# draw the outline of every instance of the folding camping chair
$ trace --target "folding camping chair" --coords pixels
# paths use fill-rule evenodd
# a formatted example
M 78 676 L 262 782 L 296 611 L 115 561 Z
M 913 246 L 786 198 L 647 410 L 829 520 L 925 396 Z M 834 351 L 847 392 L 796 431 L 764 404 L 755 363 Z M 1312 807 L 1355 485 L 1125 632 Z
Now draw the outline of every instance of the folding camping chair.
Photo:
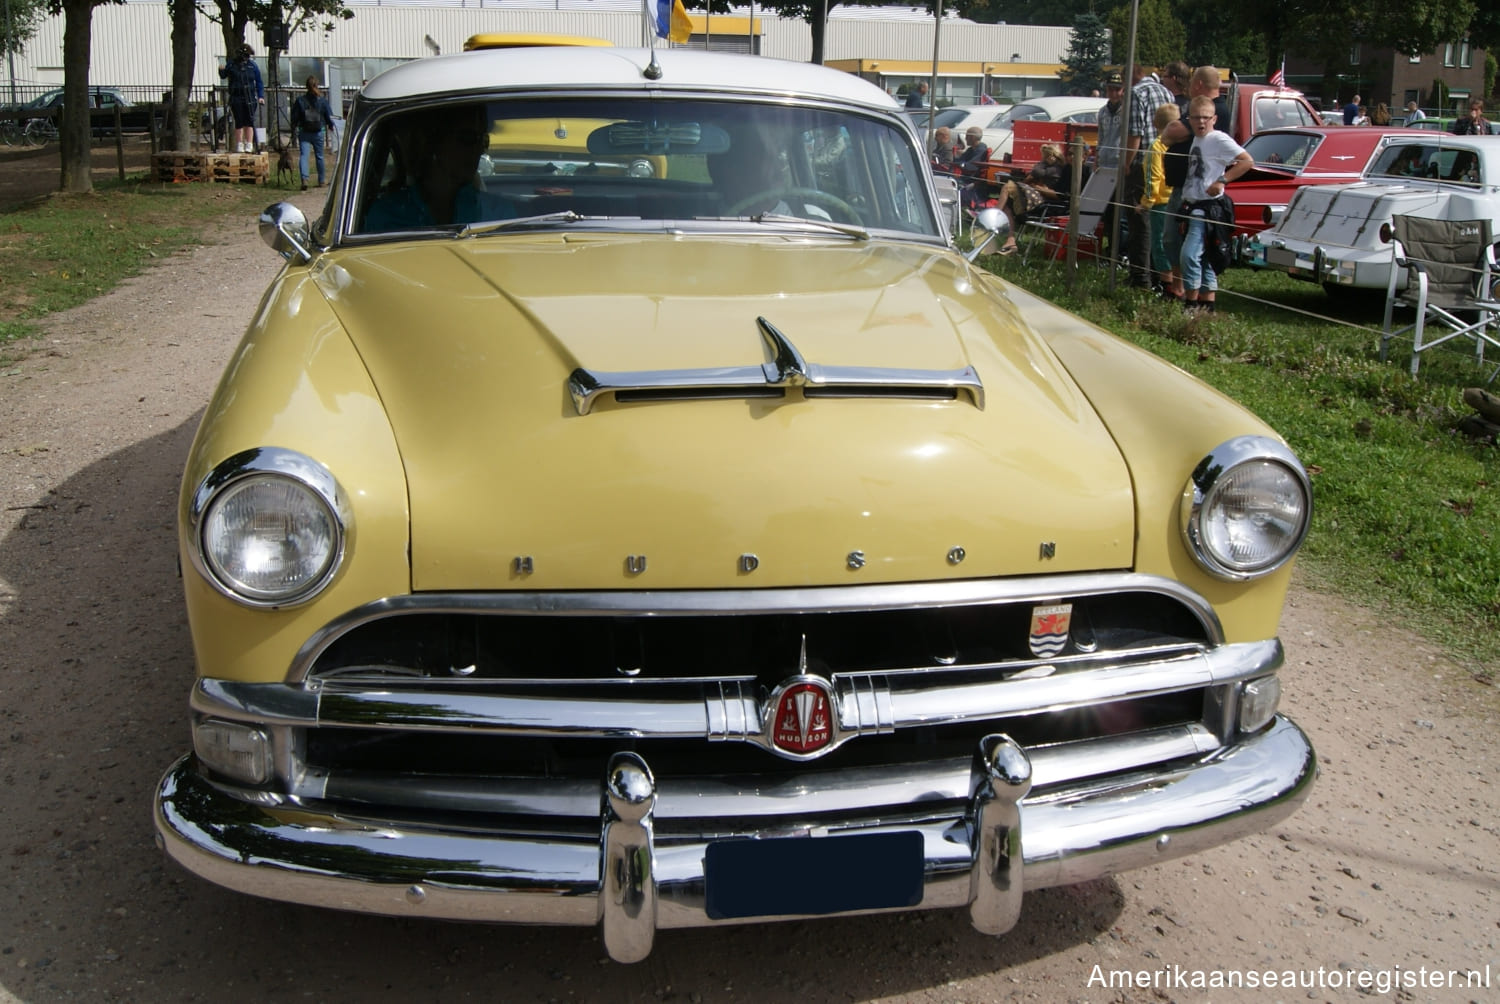
M 934 174 L 934 183 L 949 235 L 959 232 L 962 216 L 961 189 L 958 180 L 949 174 Z
M 1114 193 L 1116 169 L 1111 166 L 1094 170 L 1085 183 L 1076 203 L 1081 254 L 1086 241 L 1092 240 Z M 1022 260 L 1029 259 L 1033 245 L 1040 243 L 1051 249 L 1053 256 L 1060 257 L 1065 248 L 1070 224 L 1070 214 L 1043 214 L 1023 221 L 1023 231 L 1036 231 L 1037 239 L 1027 241 Z
M 1385 361 L 1391 339 L 1414 332 L 1410 371 L 1417 376 L 1422 352 L 1458 337 L 1474 340 L 1476 358 L 1482 365 L 1486 343 L 1500 348 L 1500 304 L 1495 298 L 1490 284 L 1498 272 L 1490 220 L 1442 220 L 1396 215 L 1392 221 L 1393 266 L 1389 278 L 1380 345 L 1380 360 Z M 1394 330 L 1393 315 L 1396 306 L 1411 307 L 1415 312 L 1414 323 Z M 1427 338 L 1429 323 L 1447 331 L 1436 338 Z M 1407 281 L 1404 289 L 1397 289 L 1402 277 Z

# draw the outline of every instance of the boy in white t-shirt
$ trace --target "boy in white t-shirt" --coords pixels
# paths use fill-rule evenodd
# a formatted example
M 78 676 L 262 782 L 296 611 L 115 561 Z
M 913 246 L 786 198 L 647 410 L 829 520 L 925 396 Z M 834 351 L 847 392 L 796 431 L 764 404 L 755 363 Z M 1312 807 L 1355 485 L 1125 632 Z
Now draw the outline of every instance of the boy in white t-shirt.
M 1185 308 L 1212 310 L 1217 286 L 1216 273 L 1202 262 L 1207 226 L 1207 208 L 1195 204 L 1218 198 L 1225 190 L 1226 183 L 1244 174 L 1254 166 L 1253 159 L 1229 134 L 1214 130 L 1216 118 L 1212 99 L 1199 95 L 1190 101 L 1188 118 L 1194 139 L 1189 155 L 1187 176 L 1183 186 L 1183 208 L 1189 215 L 1181 251 L 1181 270 L 1184 287 Z

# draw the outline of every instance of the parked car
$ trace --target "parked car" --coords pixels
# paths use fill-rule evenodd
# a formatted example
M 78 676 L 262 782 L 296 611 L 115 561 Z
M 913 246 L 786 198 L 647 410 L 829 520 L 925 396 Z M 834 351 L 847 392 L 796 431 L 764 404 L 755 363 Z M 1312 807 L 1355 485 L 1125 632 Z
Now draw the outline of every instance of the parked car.
M 1450 133 L 1457 119 L 1452 117 L 1430 117 L 1410 124 L 1414 128 L 1432 131 L 1433 130 Z M 1500 124 L 1489 120 L 1490 133 L 1495 134 L 1500 128 Z
M 1322 124 L 1321 115 L 1306 99 L 1299 90 L 1231 81 L 1222 89 L 1230 110 L 1229 131 L 1242 146 L 1255 134 L 1268 129 L 1294 127 L 1315 127 Z
M 984 142 L 991 150 L 991 161 L 1002 161 L 1012 152 L 1013 142 L 1012 129 L 1015 122 L 1025 120 L 1088 124 L 1096 123 L 1098 111 L 1105 103 L 1104 98 L 1061 96 L 1028 98 L 1012 106 L 999 118 L 984 130 Z
M 153 117 L 159 130 L 163 124 L 163 113 L 160 106 L 135 104 L 114 88 L 90 87 L 89 93 L 92 116 L 92 131 L 94 135 L 112 135 L 114 130 L 113 111 L 120 110 L 120 129 L 126 133 L 150 131 Z M 34 111 L 54 120 L 61 113 L 64 97 L 64 89 L 58 88 L 43 93 L 20 107 L 22 111 Z
M 1390 137 L 1357 183 L 1300 187 L 1277 225 L 1258 234 L 1244 246 L 1240 259 L 1250 267 L 1280 270 L 1295 278 L 1320 283 L 1331 292 L 1352 288 L 1387 289 L 1393 255 L 1388 239 L 1390 219 L 1396 214 L 1448 220 L 1490 219 L 1500 233 L 1500 137 L 1464 136 L 1416 131 Z
M 912 110 L 906 112 L 920 136 L 926 136 L 929 118 L 932 118 L 932 128 L 947 127 L 951 129 L 956 140 L 960 141 L 969 127 L 975 125 L 987 128 L 1007 112 L 1011 105 L 989 104 L 985 105 L 954 105 L 938 109 L 934 114 L 930 109 Z
M 1310 791 L 1316 762 L 1305 735 L 1280 713 L 1278 617 L 1312 506 L 1307 475 L 1282 439 L 1243 408 L 1161 360 L 1003 281 L 974 262 L 1008 224 L 997 209 L 977 215 L 979 246 L 960 255 L 945 231 L 920 139 L 891 97 L 858 77 L 816 65 L 681 49 L 515 48 L 412 60 L 370 81 L 353 103 L 339 171 L 317 221 L 282 203 L 261 214 L 262 234 L 286 258 L 207 407 L 183 473 L 179 540 L 198 677 L 191 689 L 192 752 L 168 768 L 155 794 L 155 825 L 169 856 L 210 881 L 264 897 L 400 916 L 596 926 L 611 958 L 642 959 L 662 927 L 964 906 L 979 929 L 999 934 L 1016 923 L 1024 892 L 1162 861 L 1256 831 L 1288 815 Z M 542 124 L 573 142 L 572 161 L 642 159 L 649 172 L 511 170 L 476 179 L 474 163 L 496 136 L 532 136 Z M 432 205 L 423 193 L 441 183 L 455 194 Z
M 1357 129 L 1339 127 L 1313 126 L 1266 130 L 1249 137 L 1244 146 L 1255 161 L 1255 167 L 1228 184 L 1228 193 L 1235 205 L 1236 233 L 1248 237 L 1277 224 L 1297 189 L 1306 185 L 1349 183 L 1358 180 L 1389 137 L 1412 133 L 1408 130 L 1373 127 Z

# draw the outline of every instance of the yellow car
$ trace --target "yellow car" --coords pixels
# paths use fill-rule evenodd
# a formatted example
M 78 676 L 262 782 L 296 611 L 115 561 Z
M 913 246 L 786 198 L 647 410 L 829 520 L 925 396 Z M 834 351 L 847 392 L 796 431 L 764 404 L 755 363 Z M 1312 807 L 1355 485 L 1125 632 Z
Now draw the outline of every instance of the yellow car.
M 661 929 L 880 911 L 965 907 L 980 930 L 1000 934 L 1015 925 L 1024 894 L 1194 852 L 1273 824 L 1307 797 L 1316 761 L 1306 736 L 1280 713 L 1278 615 L 1312 506 L 1307 474 L 1282 439 L 1237 404 L 1158 359 L 997 278 L 949 239 L 921 143 L 894 100 L 856 77 L 815 65 L 693 51 L 568 47 L 477 51 L 408 63 L 369 82 L 352 108 L 339 174 L 316 221 L 286 203 L 265 210 L 261 232 L 285 259 L 208 406 L 183 475 L 179 536 L 198 676 L 189 690 L 193 748 L 167 770 L 155 795 L 155 821 L 168 855 L 202 877 L 252 895 L 397 916 L 599 926 L 610 957 L 641 960 Z M 579 148 L 598 158 L 659 158 L 653 172 L 479 172 L 480 160 L 510 123 L 587 123 Z M 979 232 L 1003 235 L 1004 216 L 986 211 Z

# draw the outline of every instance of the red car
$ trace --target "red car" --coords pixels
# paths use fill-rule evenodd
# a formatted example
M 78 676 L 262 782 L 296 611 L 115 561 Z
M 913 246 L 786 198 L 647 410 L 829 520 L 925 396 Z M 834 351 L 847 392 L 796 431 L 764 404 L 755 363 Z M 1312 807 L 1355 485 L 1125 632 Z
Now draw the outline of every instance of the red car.
M 1299 186 L 1313 184 L 1337 184 L 1357 181 L 1387 137 L 1418 131 L 1404 128 L 1307 126 L 1269 129 L 1253 135 L 1243 143 L 1257 166 L 1228 185 L 1228 193 L 1235 204 L 1236 235 L 1253 235 L 1275 224 Z

